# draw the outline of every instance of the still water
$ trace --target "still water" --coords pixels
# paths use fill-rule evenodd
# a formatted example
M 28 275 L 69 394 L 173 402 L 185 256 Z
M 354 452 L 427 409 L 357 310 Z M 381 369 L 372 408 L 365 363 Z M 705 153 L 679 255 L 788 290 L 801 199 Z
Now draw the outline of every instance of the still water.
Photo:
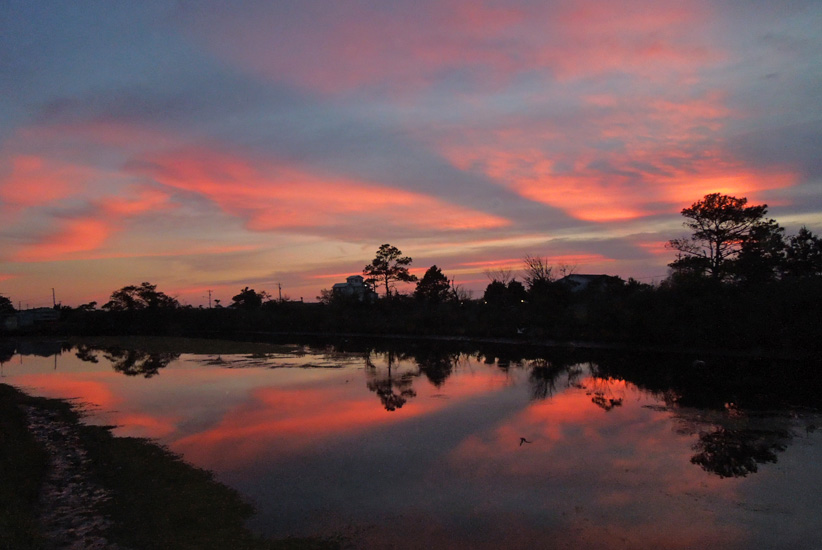
M 602 358 L 592 359 L 578 352 L 522 357 L 509 350 L 458 351 L 418 346 L 409 351 L 350 344 L 334 346 L 252 344 L 174 339 L 97 340 L 80 343 L 7 343 L 0 351 L 0 380 L 36 395 L 74 399 L 91 411 L 87 422 L 117 426 L 116 435 L 148 437 L 161 442 L 196 466 L 213 470 L 219 480 L 237 489 L 259 509 L 250 527 L 274 537 L 342 534 L 357 548 L 730 548 L 822 548 L 822 439 L 819 413 L 806 407 L 746 409 L 727 396 L 702 399 L 707 391 L 634 381 L 614 374 Z

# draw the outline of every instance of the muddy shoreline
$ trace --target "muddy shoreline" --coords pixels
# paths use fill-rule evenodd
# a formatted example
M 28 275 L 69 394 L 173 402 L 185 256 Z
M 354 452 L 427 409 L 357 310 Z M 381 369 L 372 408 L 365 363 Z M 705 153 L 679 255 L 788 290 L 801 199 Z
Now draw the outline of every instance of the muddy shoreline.
M 0 488 L 0 548 L 93 550 L 182 549 L 317 549 L 340 548 L 340 541 L 313 539 L 267 540 L 252 533 L 244 526 L 255 510 L 233 490 L 215 481 L 210 473 L 187 464 L 178 457 L 150 440 L 112 436 L 108 427 L 90 426 L 82 422 L 83 413 L 75 404 L 60 400 L 32 397 L 9 385 L 0 384 L 0 412 L 4 416 L 0 435 L 0 466 L 11 470 L 16 475 L 5 477 Z

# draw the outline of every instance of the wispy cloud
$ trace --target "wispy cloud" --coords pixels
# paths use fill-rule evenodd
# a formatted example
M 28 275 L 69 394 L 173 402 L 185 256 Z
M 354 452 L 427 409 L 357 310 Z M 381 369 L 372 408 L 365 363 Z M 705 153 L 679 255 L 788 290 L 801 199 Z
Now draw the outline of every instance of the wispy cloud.
M 508 220 L 444 202 L 432 197 L 372 183 L 354 181 L 334 176 L 318 176 L 286 163 L 275 164 L 258 162 L 212 149 L 187 149 L 132 164 L 133 170 L 171 188 L 203 195 L 227 212 L 245 219 L 250 229 L 258 231 L 275 230 L 297 230 L 310 232 L 352 234 L 378 227 L 412 228 L 421 231 L 459 231 L 496 228 L 508 225 Z

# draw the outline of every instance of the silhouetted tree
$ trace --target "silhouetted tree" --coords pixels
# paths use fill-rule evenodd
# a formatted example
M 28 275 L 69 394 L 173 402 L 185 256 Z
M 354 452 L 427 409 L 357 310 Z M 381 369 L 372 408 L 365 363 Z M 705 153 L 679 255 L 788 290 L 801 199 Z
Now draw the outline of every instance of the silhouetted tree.
M 675 270 L 698 275 L 707 275 L 716 280 L 724 280 L 731 270 L 729 262 L 737 257 L 745 240 L 754 228 L 763 223 L 769 223 L 762 220 L 767 212 L 767 205 L 747 206 L 747 199 L 714 193 L 707 195 L 687 208 L 682 209 L 681 213 L 687 220 L 683 224 L 694 232 L 690 237 L 669 240 L 668 246 L 677 251 L 677 259 L 668 265 Z
M 453 294 L 450 284 L 447 278 L 437 266 L 433 264 L 426 272 L 422 278 L 417 284 L 414 294 L 415 298 L 428 303 L 441 303 L 447 301 L 452 298 Z
M 408 282 L 415 282 L 418 278 L 414 275 L 409 273 L 408 268 L 412 261 L 410 257 L 402 256 L 402 252 L 397 248 L 389 244 L 384 244 L 379 247 L 374 260 L 362 270 L 369 283 L 376 285 L 382 285 L 385 289 L 385 296 L 389 297 L 395 281 Z
M 510 306 L 521 303 L 527 298 L 527 292 L 523 284 L 515 279 L 512 279 L 506 284 L 501 281 L 492 281 L 486 288 L 484 293 L 483 300 L 487 303 L 494 306 Z
M 269 295 L 265 292 L 257 292 L 247 286 L 240 291 L 241 292 L 232 298 L 232 303 L 229 307 L 240 309 L 258 309 L 262 307 L 264 301 L 268 299 Z
M 553 274 L 553 269 L 548 262 L 547 258 L 526 255 L 523 261 L 525 265 L 524 270 L 524 281 L 526 286 L 530 290 L 537 286 L 552 282 L 555 278 Z
M 758 283 L 771 281 L 779 278 L 785 264 L 785 255 L 786 245 L 783 238 L 784 228 L 780 227 L 774 220 L 766 220 L 753 226 L 742 242 L 738 256 L 734 262 L 733 269 L 734 273 L 739 280 L 750 283 Z
M 507 285 L 510 281 L 514 279 L 514 273 L 509 269 L 501 268 L 496 269 L 486 269 L 484 273 L 490 282 L 500 282 L 504 285 Z
M 786 276 L 801 277 L 809 277 L 822 276 L 822 240 L 805 227 L 803 226 L 796 235 L 789 238 L 785 252 L 785 259 L 784 272 Z
M 162 292 L 156 290 L 156 286 L 144 281 L 140 286 L 132 285 L 126 286 L 112 293 L 109 301 L 101 307 L 111 311 L 129 311 L 151 309 L 174 309 L 179 307 L 179 303 L 176 299 L 169 296 Z
M 15 312 L 15 307 L 14 309 L 13 304 L 10 299 L 4 296 L 0 295 L 0 314 L 6 314 Z

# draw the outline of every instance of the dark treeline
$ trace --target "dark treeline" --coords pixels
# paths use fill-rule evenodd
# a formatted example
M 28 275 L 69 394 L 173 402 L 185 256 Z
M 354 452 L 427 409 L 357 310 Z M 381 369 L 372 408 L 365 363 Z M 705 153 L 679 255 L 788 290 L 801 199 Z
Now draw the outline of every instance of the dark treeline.
M 302 332 L 518 339 L 524 341 L 580 341 L 689 348 L 705 348 L 820 355 L 822 351 L 822 241 L 805 228 L 789 238 L 774 220 L 766 218 L 766 205 L 748 206 L 746 200 L 712 193 L 682 211 L 690 236 L 668 242 L 675 256 L 668 279 L 655 286 L 611 276 L 577 275 L 567 268 L 556 269 L 543 258 L 526 256 L 520 278 L 509 272 L 488 272 L 489 282 L 481 298 L 473 299 L 448 279 L 437 266 L 431 266 L 420 280 L 407 272 L 411 260 L 390 244 L 381 245 L 374 260 L 365 267 L 363 286 L 322 291 L 319 304 L 270 299 L 269 294 L 244 287 L 227 307 L 207 308 L 185 307 L 147 282 L 113 291 L 110 301 L 98 309 L 94 303 L 74 308 L 61 307 L 61 322 L 36 329 L 75 334 L 228 335 L 251 332 Z M 417 283 L 413 294 L 402 295 L 396 291 L 395 282 Z M 11 311 L 11 302 L 0 304 Z

